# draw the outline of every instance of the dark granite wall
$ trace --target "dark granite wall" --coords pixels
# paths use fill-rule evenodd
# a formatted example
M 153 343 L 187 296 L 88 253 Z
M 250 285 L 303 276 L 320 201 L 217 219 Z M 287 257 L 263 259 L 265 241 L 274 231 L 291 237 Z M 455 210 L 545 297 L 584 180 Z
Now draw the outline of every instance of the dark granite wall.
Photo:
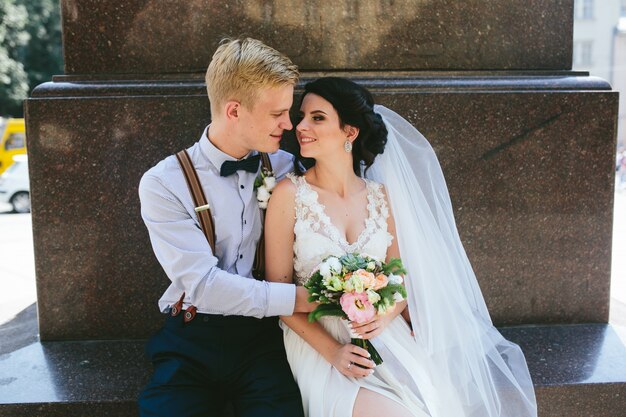
M 347 0 L 339 2 L 332 0 L 294 1 L 286 0 L 251 1 L 245 0 L 133 0 L 62 0 L 66 74 L 155 73 L 204 72 L 220 39 L 225 36 L 250 35 L 278 48 L 289 56 L 304 70 L 346 69 L 351 70 L 491 70 L 509 69 L 554 70 L 571 69 L 572 56 L 573 0 Z
M 617 97 L 602 80 L 577 76 L 514 77 L 497 75 L 462 76 L 458 74 L 416 75 L 388 73 L 382 80 L 373 75 L 356 79 L 371 88 L 377 101 L 402 113 L 429 138 L 440 158 L 448 182 L 461 235 L 480 282 L 494 321 L 498 324 L 600 322 L 607 321 L 610 266 L 614 132 Z M 28 102 L 30 157 L 32 168 L 34 227 L 41 330 L 42 339 L 147 337 L 159 323 L 156 302 L 168 281 L 154 257 L 139 211 L 137 185 L 142 173 L 164 157 L 194 142 L 209 119 L 209 108 L 200 74 L 193 80 L 136 82 L 75 82 L 72 77 L 59 77 L 56 82 L 39 87 Z
M 144 338 L 160 323 L 156 302 L 168 281 L 154 257 L 139 211 L 137 184 L 142 173 L 164 157 L 194 142 L 211 116 L 203 82 L 203 72 L 221 36 L 244 34 L 262 39 L 286 53 L 303 69 L 304 80 L 330 73 L 354 78 L 371 88 L 377 100 L 404 115 L 428 137 L 438 154 L 448 181 L 460 232 L 496 324 L 607 322 L 612 210 L 612 185 L 617 95 L 605 81 L 570 71 L 573 0 L 470 0 L 461 2 L 452 0 L 294 1 L 141 0 L 129 1 L 62 0 L 66 74 L 36 89 L 26 105 L 32 188 L 33 218 L 41 340 L 70 339 Z

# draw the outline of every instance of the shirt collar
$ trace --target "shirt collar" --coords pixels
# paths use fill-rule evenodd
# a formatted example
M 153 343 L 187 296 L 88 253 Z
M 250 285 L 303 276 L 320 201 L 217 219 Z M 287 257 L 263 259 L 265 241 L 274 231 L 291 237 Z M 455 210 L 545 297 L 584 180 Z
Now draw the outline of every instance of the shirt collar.
M 225 153 L 216 147 L 209 139 L 207 133 L 210 125 L 205 128 L 203 133 L 199 141 L 200 149 L 202 153 L 215 168 L 219 171 L 222 165 L 226 161 L 237 161 L 237 159 Z M 242 158 L 243 159 L 259 153 L 255 151 L 251 151 L 251 152 Z

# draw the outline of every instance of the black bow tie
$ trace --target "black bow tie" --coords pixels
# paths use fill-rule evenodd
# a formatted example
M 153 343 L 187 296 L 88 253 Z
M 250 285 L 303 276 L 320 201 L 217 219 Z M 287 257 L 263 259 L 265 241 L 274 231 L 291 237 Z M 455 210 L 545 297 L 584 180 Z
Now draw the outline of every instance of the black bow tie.
M 234 161 L 225 161 L 221 166 L 220 171 L 220 175 L 224 177 L 229 176 L 235 173 L 236 171 L 241 170 L 247 171 L 251 173 L 256 173 L 259 166 L 260 156 L 261 155 L 257 154 L 242 160 Z

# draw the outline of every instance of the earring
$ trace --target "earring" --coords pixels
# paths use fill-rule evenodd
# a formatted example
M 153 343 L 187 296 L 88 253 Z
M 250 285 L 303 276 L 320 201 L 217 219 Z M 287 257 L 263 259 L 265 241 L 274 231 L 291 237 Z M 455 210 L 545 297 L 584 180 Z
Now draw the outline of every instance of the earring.
M 344 143 L 344 148 L 345 152 L 350 153 L 352 150 L 353 146 L 351 141 L 346 139 L 346 141 Z

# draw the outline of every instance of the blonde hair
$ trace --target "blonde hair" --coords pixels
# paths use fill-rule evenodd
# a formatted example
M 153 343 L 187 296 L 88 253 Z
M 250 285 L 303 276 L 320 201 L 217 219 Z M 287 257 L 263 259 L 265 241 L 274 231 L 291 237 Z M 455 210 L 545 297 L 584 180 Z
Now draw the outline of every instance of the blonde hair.
M 237 100 L 244 106 L 252 109 L 258 97 L 259 89 L 283 85 L 295 85 L 299 77 L 299 72 L 297 67 L 289 58 L 272 48 L 255 39 L 248 38 L 240 39 L 224 39 L 214 54 L 207 70 L 205 77 L 212 113 L 220 113 L 222 105 L 229 100 Z

